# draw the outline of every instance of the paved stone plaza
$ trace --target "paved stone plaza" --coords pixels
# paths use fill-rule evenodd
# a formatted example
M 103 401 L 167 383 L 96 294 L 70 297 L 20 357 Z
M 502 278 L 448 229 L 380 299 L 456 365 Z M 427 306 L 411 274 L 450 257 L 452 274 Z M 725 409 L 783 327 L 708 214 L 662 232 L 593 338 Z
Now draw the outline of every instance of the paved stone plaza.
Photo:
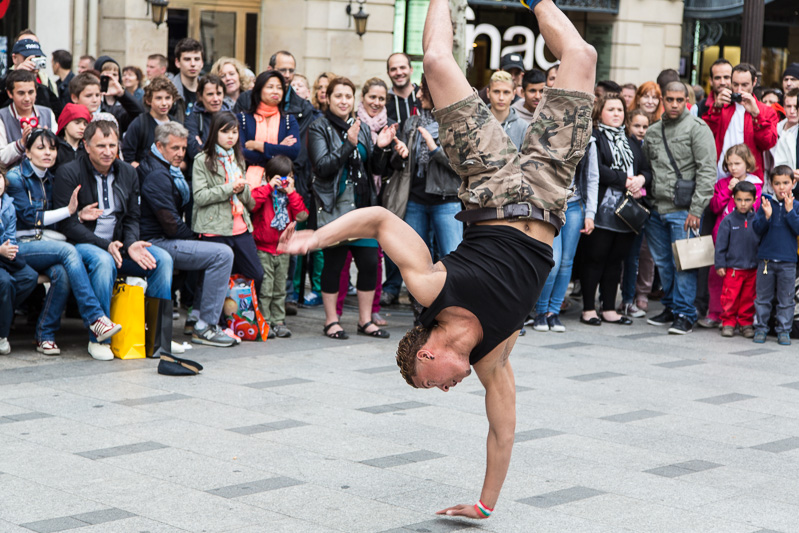
M 322 337 L 322 310 L 314 309 L 289 318 L 295 337 L 225 349 L 194 348 L 185 354 L 206 366 L 201 376 L 180 378 L 157 375 L 155 360 L 97 362 L 90 359 L 78 321 L 68 319 L 58 341 L 65 353 L 60 357 L 41 357 L 30 348 L 31 331 L 21 327 L 13 336 L 13 354 L 0 361 L 0 532 L 313 532 L 455 532 L 703 532 L 738 533 L 799 531 L 799 349 L 779 347 L 771 337 L 765 346 L 703 330 L 678 338 L 638 320 L 633 327 L 578 325 L 575 311 L 563 318 L 568 334 L 530 332 L 520 339 L 511 358 L 517 380 L 517 434 L 512 464 L 494 516 L 481 522 L 435 517 L 434 511 L 454 504 L 476 502 L 484 474 L 486 426 L 481 385 L 474 375 L 450 392 L 412 389 L 404 383 L 393 360 L 396 342 L 412 321 L 407 311 L 390 315 L 390 341 L 355 336 L 355 313 L 348 308 L 343 323 L 352 336 L 347 342 Z

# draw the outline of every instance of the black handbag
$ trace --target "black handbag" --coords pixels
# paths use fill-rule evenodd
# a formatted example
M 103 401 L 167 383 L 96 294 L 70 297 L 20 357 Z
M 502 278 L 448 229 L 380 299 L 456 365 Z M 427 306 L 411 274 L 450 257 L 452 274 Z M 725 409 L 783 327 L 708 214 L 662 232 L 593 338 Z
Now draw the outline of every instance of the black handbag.
M 665 124 L 661 120 L 661 126 L 662 130 L 664 147 L 671 164 L 676 174 L 677 180 L 674 191 L 673 202 L 675 207 L 688 209 L 690 207 L 696 184 L 695 180 L 687 180 L 683 179 L 682 175 L 676 163 L 670 150 L 666 139 Z
M 650 216 L 650 211 L 638 201 L 633 196 L 629 191 L 626 191 L 617 204 L 614 211 L 617 217 L 619 217 L 631 230 L 637 234 L 641 232 Z

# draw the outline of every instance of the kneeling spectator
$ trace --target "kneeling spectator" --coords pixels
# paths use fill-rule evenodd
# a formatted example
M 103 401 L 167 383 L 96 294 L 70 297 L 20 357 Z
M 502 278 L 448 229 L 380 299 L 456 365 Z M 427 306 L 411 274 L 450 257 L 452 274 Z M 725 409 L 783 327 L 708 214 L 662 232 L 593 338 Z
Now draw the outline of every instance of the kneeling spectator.
M 297 220 L 303 221 L 308 219 L 308 211 L 300 194 L 295 191 L 293 164 L 289 157 L 278 155 L 269 160 L 264 168 L 264 179 L 269 181 L 251 191 L 255 204 L 253 215 L 254 238 L 258 251 L 258 256 L 264 271 L 264 275 L 259 298 L 261 312 L 270 326 L 269 337 L 291 337 L 291 332 L 285 324 L 286 281 L 288 273 L 290 255 L 277 251 L 278 242 L 282 233 L 291 222 Z
M 755 308 L 756 315 L 754 343 L 764 343 L 768 331 L 773 299 L 777 294 L 776 327 L 779 345 L 791 345 L 790 334 L 792 326 L 794 304 L 793 299 L 797 257 L 797 237 L 799 233 L 799 215 L 794 208 L 794 199 L 792 189 L 794 184 L 793 169 L 781 164 L 773 170 L 770 177 L 774 198 L 764 195 L 760 210 L 753 224 L 754 231 L 761 239 L 757 255 L 758 259 Z
M 159 300 L 160 314 L 169 314 L 170 320 L 160 322 L 170 326 L 162 328 L 161 346 L 163 350 L 171 345 L 171 287 L 173 261 L 169 253 L 140 239 L 139 181 L 135 168 L 117 158 L 119 147 L 119 132 L 112 121 L 97 120 L 89 124 L 84 133 L 85 152 L 79 152 L 75 160 L 59 168 L 54 184 L 54 201 L 56 208 L 68 205 L 73 191 L 80 186 L 77 196 L 77 211 L 61 222 L 61 230 L 70 242 L 74 243 L 86 267 L 92 287 L 106 316 L 110 314 L 111 296 L 117 275 L 142 277 L 149 281 L 145 296 Z M 113 356 L 109 345 L 93 336 L 88 349 L 95 359 L 112 360 Z M 78 214 L 86 205 L 95 205 L 101 212 L 95 220 L 79 219 Z
M 760 238 L 754 233 L 753 223 L 756 215 L 753 209 L 758 193 L 756 185 L 748 181 L 740 181 L 731 189 L 735 207 L 720 223 L 716 237 L 715 260 L 715 273 L 723 279 L 720 297 L 722 311 L 720 316 L 722 324 L 721 335 L 725 337 L 733 337 L 736 325 L 740 326 L 744 337 L 751 338 L 755 335 L 753 326 L 758 242 Z
M 11 350 L 8 340 L 15 308 L 22 304 L 37 285 L 38 274 L 18 256 L 18 246 L 16 240 L 16 211 L 12 198 L 5 193 L 8 188 L 8 181 L 5 176 L 0 175 L 0 355 L 8 355 Z
M 194 343 L 222 347 L 234 346 L 235 340 L 224 333 L 218 325 L 228 288 L 228 283 L 233 263 L 233 253 L 227 245 L 197 240 L 195 235 L 182 219 L 191 199 L 190 187 L 180 169 L 186 153 L 188 130 L 177 122 L 167 122 L 155 128 L 154 137 L 155 141 L 137 169 L 142 183 L 141 196 L 141 219 L 140 226 L 141 238 L 164 250 L 172 257 L 176 269 L 189 271 L 198 270 L 205 273 L 199 300 L 199 306 L 195 305 L 189 321 L 196 321 L 191 338 Z

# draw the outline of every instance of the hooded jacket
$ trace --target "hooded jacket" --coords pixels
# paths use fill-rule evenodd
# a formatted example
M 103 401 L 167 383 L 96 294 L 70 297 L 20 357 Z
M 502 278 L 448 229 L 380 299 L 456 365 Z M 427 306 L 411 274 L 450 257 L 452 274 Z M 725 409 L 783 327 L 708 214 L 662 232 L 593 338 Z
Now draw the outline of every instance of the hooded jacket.
M 651 189 L 648 189 L 648 197 L 659 213 L 666 214 L 685 210 L 674 205 L 673 199 L 677 176 L 664 147 L 663 136 L 664 127 L 668 145 L 684 180 L 694 180 L 696 184 L 691 204 L 688 210 L 691 215 L 701 217 L 712 196 L 717 175 L 715 142 L 710 128 L 700 119 L 691 115 L 687 107 L 677 119 L 671 119 L 664 113 L 660 122 L 649 127 L 646 133 L 643 147 L 652 169 L 653 178 Z
M 125 133 L 131 123 L 136 117 L 145 112 L 143 105 L 133 95 L 124 90 L 122 95 L 116 97 L 116 102 L 112 105 L 107 103 L 105 98 L 101 99 L 100 111 L 111 113 L 117 120 L 121 135 Z M 95 63 L 95 70 L 102 73 L 102 66 L 108 62 L 112 62 L 119 67 L 119 63 L 109 56 L 100 56 Z M 120 75 L 122 70 L 120 66 Z
M 528 127 L 529 123 L 522 119 L 520 117 L 516 110 L 511 105 L 509 114 L 501 125 L 504 130 L 518 150 L 520 150 L 523 143 L 526 131 Z
M 715 246 L 715 255 L 714 264 L 715 268 L 730 268 L 744 270 L 756 268 L 759 237 L 754 230 L 754 221 L 757 215 L 752 209 L 745 215 L 735 210 L 725 217 L 719 226 Z
M 271 225 L 275 215 L 273 204 L 274 189 L 268 183 L 254 189 L 251 194 L 255 204 L 252 211 L 253 235 L 258 250 L 274 255 L 279 255 L 283 253 L 277 251 L 278 242 L 283 231 L 275 229 Z M 299 213 L 309 213 L 302 198 L 295 189 L 288 197 L 287 209 L 290 221 L 295 221 Z

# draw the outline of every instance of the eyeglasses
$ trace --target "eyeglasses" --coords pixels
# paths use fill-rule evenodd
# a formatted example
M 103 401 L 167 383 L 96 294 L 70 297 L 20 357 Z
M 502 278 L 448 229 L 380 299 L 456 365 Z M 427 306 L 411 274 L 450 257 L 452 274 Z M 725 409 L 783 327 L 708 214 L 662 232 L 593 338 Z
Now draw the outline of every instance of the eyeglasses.
M 295 69 L 285 68 L 281 69 L 277 69 L 278 72 L 285 75 L 293 74 L 295 73 Z

